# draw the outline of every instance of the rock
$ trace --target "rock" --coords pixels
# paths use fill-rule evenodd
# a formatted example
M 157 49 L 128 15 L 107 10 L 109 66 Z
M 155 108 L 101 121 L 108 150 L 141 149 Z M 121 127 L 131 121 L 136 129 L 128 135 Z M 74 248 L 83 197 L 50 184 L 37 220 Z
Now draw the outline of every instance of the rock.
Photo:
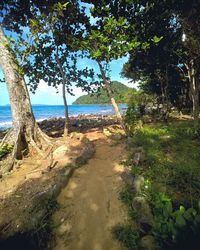
M 130 149 L 131 153 L 135 156 L 133 156 L 133 160 L 132 161 L 134 165 L 138 166 L 140 162 L 141 163 L 144 162 L 145 158 L 145 152 L 143 148 L 144 147 L 135 147 Z
M 123 180 L 124 181 L 128 184 L 132 186 L 133 186 L 134 180 L 135 179 L 133 174 L 129 171 L 125 170 L 127 171 L 125 171 L 121 173 L 121 177 Z
M 108 137 L 112 136 L 112 135 L 111 131 L 107 128 L 104 128 L 103 131 L 104 135 Z
M 140 245 L 140 249 L 143 250 L 154 250 L 158 249 L 157 246 L 155 239 L 152 235 L 146 235 L 142 237 L 139 244 Z
M 59 157 L 64 157 L 67 153 L 69 150 L 69 146 L 65 145 L 63 145 L 59 147 L 53 152 L 53 158 L 56 159 L 61 158 Z
M 90 143 L 90 141 L 85 135 L 80 138 L 81 142 L 85 143 L 86 144 Z
M 140 227 L 141 231 L 145 232 L 149 232 L 151 230 L 153 222 L 153 216 L 150 207 L 148 203 L 144 197 L 143 197 L 138 196 L 133 199 L 132 206 L 133 210 L 137 213 L 137 221 Z
M 134 179 L 133 184 L 134 189 L 136 194 L 140 194 L 144 185 L 144 177 L 140 175 L 138 177 L 137 175 Z
M 118 133 L 117 134 L 113 134 L 112 137 L 113 140 L 117 140 L 118 141 L 122 139 L 122 135 Z
M 121 127 L 114 125 L 103 129 L 103 132 L 105 136 L 110 138 L 114 140 L 120 140 L 124 137 L 125 133 L 122 129 Z
M 134 165 L 136 165 L 136 167 L 139 163 L 141 158 L 141 152 L 136 152 L 138 153 L 135 153 L 133 160 Z
M 40 171 L 37 172 L 29 173 L 25 176 L 25 179 L 33 179 L 41 177 L 42 172 Z
M 73 138 L 78 140 L 82 140 L 84 136 L 85 137 L 86 136 L 82 133 L 74 132 L 73 131 L 70 135 L 70 138 Z

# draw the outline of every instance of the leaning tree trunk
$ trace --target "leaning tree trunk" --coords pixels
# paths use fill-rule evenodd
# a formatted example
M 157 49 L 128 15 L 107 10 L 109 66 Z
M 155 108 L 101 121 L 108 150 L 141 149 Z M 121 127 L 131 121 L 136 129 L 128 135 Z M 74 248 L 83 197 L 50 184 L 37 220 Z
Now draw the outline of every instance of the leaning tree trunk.
M 62 78 L 62 88 L 63 100 L 65 112 L 65 118 L 64 133 L 64 137 L 68 136 L 69 132 L 69 124 L 70 126 L 69 114 L 68 105 L 66 95 L 66 87 L 67 81 L 64 70 L 63 69 L 63 68 L 59 59 L 58 52 L 57 54 L 57 58 L 56 58 L 58 65 Z
M 195 67 L 194 60 L 190 60 L 192 61 L 190 63 L 185 65 L 188 71 L 188 75 L 190 84 L 190 90 L 192 102 L 193 115 L 194 123 L 194 127 L 197 128 L 199 123 L 199 82 L 196 71 Z
M 118 106 L 115 100 L 111 89 L 110 84 L 106 77 L 102 64 L 99 61 L 98 63 L 100 70 L 104 85 L 110 99 L 112 105 L 116 114 L 117 118 L 119 121 L 127 136 L 128 134 L 129 136 L 129 132 L 127 127 L 123 121 L 123 119 Z
M 66 84 L 64 80 L 63 81 L 63 99 L 65 111 L 65 120 L 64 133 L 64 137 L 68 136 L 69 132 L 69 113 L 67 101 L 66 96 Z
M 2 68 L 7 86 L 10 101 L 13 123 L 13 127 L 7 134 L 3 140 L 2 139 L 1 145 L 8 144 L 12 144 L 14 147 L 10 161 L 8 161 L 8 164 L 4 164 L 5 168 L 0 165 L 0 173 L 6 172 L 10 170 L 14 163 L 14 159 L 21 159 L 23 151 L 28 149 L 30 144 L 37 152 L 42 154 L 40 149 L 42 148 L 41 142 L 41 138 L 47 141 L 47 136 L 42 133 L 37 124 L 34 117 L 26 84 L 23 76 L 20 72 L 20 68 L 17 61 L 12 52 L 11 48 L 10 48 L 5 35 L 2 28 L 0 26 L 0 67 Z

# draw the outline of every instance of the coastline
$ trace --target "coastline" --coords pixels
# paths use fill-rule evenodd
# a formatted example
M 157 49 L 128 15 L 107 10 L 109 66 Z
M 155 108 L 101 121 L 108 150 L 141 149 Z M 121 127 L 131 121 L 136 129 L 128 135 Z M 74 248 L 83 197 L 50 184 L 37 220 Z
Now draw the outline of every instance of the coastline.
M 69 105 L 69 118 L 73 120 L 82 115 L 84 115 L 90 117 L 90 115 L 95 116 L 110 115 L 114 115 L 114 111 L 111 104 L 101 104 L 97 105 L 93 104 L 87 104 L 85 105 Z M 62 105 L 33 105 L 33 111 L 37 122 L 39 123 L 45 120 L 47 120 L 57 118 L 64 118 L 64 106 Z M 3 131 L 12 127 L 12 118 L 11 111 L 9 106 L 0 106 L 0 131 Z M 127 108 L 125 104 L 119 104 L 122 113 L 125 113 L 124 112 Z
M 89 114 L 87 115 L 83 115 L 71 116 L 70 119 L 70 132 L 85 132 L 90 129 L 98 128 L 102 128 L 109 125 L 118 124 L 118 123 L 117 119 L 115 115 L 101 114 L 92 115 L 94 114 Z M 62 117 L 51 117 L 53 118 L 45 119 L 41 120 L 37 122 L 41 129 L 48 135 L 52 137 L 58 137 L 62 136 L 63 132 L 65 119 Z M 0 139 L 4 138 L 5 133 L 9 128 L 5 129 L 0 130 Z
M 109 125 L 118 124 L 118 123 L 117 119 L 115 115 L 77 115 L 79 116 L 74 116 L 70 117 L 70 129 L 69 127 L 70 132 L 85 132 L 91 129 L 98 128 L 102 128 Z M 63 132 L 65 120 L 65 119 L 61 117 L 59 118 L 52 118 L 44 120 L 40 122 L 38 122 L 38 124 L 43 131 L 48 135 L 52 137 L 59 137 L 63 135 Z

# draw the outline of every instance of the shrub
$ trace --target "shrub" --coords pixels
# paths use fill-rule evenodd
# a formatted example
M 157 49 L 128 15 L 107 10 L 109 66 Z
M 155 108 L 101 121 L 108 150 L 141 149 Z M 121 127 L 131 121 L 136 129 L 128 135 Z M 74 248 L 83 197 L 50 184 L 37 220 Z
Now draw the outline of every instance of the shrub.
M 13 146 L 13 145 L 6 144 L 0 147 L 0 160 L 8 154 L 12 152 Z

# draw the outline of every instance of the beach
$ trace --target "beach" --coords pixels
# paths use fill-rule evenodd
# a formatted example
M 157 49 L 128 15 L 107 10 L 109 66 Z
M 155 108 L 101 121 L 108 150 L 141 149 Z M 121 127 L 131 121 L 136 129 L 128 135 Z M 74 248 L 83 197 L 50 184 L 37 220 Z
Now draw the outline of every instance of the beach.
M 91 105 L 69 105 L 69 114 L 71 121 L 72 119 L 72 124 L 76 123 L 76 119 L 77 120 L 79 121 L 82 116 L 86 117 L 91 118 L 91 116 L 96 116 L 101 117 L 107 115 L 112 115 L 115 113 L 114 112 L 111 105 L 109 104 L 104 104 L 100 105 L 95 104 Z M 37 121 L 39 123 L 45 120 L 60 119 L 64 118 L 64 106 L 62 105 L 33 105 L 33 112 Z M 9 105 L 4 105 L 6 106 L 0 106 L 0 131 L 2 131 L 12 126 L 12 119 L 11 110 Z M 126 105 L 124 104 L 120 104 L 122 105 L 119 105 L 122 112 L 126 109 Z

